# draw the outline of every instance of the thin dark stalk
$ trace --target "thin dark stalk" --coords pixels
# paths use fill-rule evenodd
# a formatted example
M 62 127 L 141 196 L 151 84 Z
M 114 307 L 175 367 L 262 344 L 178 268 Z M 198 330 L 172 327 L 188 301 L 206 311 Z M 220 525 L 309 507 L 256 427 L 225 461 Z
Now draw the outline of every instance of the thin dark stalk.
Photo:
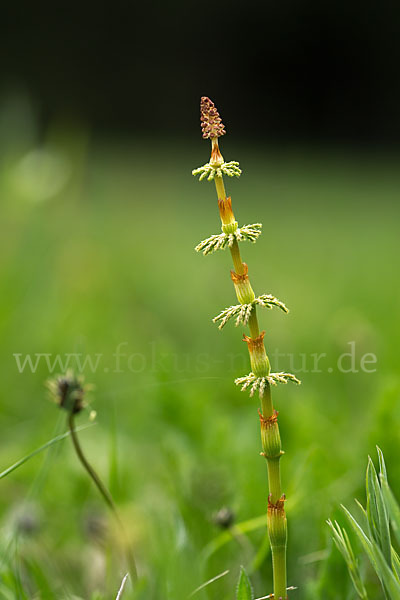
M 75 415 L 71 411 L 68 420 L 68 424 L 74 448 L 79 460 L 93 482 L 96 486 L 115 519 L 119 528 L 124 544 L 124 548 L 129 571 L 132 581 L 137 581 L 138 578 L 136 564 L 132 550 L 126 535 L 125 529 L 119 515 L 113 499 L 109 491 L 84 455 L 75 427 Z

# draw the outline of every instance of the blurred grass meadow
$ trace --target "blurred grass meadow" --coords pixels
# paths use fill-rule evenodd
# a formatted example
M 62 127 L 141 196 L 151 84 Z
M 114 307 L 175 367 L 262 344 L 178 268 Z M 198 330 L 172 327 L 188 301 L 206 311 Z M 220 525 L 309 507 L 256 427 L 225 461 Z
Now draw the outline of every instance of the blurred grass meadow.
M 230 324 L 220 333 L 211 318 L 234 302 L 229 255 L 223 252 L 204 258 L 192 250 L 200 240 L 220 230 L 214 186 L 196 182 L 190 171 L 208 160 L 209 148 L 193 122 L 193 136 L 186 140 L 93 138 L 83 124 L 62 120 L 50 122 L 45 131 L 38 132 L 28 103 L 3 103 L 0 116 L 1 276 L 0 284 L 1 418 L 0 471 L 67 429 L 64 415 L 48 399 L 43 382 L 70 367 L 85 374 L 86 381 L 96 386 L 89 398 L 97 420 L 79 435 L 89 458 L 108 484 L 135 545 L 140 581 L 133 598 L 187 598 L 199 585 L 229 569 L 228 573 L 192 596 L 199 599 L 232 599 L 241 564 L 247 567 L 257 598 L 272 593 L 272 577 L 266 528 L 267 479 L 265 462 L 260 458 L 258 403 L 234 387 L 233 379 L 249 372 L 247 349 L 241 341 L 241 330 Z M 273 148 L 236 139 L 233 133 L 222 140 L 222 151 L 227 160 L 239 160 L 244 173 L 240 180 L 226 182 L 240 223 L 263 222 L 263 234 L 256 245 L 242 246 L 257 293 L 272 293 L 287 303 L 292 312 L 264 311 L 260 316 L 274 370 L 292 370 L 302 381 L 302 387 L 282 386 L 274 390 L 285 453 L 282 466 L 289 524 L 288 583 L 298 587 L 293 599 L 356 599 L 345 565 L 331 541 L 326 518 L 344 521 L 339 504 L 354 508 L 354 497 L 364 502 L 365 463 L 378 444 L 384 451 L 392 490 L 400 496 L 399 430 L 400 426 L 398 347 L 400 332 L 398 260 L 399 255 L 400 179 L 397 156 L 337 149 Z M 1 480 L 1 598 L 114 599 L 125 572 L 116 532 L 98 493 L 77 462 L 68 438 L 34 457 Z M 371 599 L 383 597 L 372 570 L 364 563 Z M 224 507 L 234 514 L 234 527 L 224 530 L 216 516 Z M 90 424 L 87 412 L 78 417 L 79 425 Z

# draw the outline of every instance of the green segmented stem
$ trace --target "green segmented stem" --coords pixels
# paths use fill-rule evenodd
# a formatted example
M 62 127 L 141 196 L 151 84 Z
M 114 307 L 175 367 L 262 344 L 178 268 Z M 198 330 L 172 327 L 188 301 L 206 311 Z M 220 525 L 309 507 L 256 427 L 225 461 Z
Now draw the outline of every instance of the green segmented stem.
M 287 373 L 271 373 L 269 361 L 264 344 L 264 332 L 260 332 L 257 316 L 256 307 L 259 303 L 250 284 L 247 265 L 242 261 L 238 241 L 245 239 L 256 241 L 261 229 L 261 224 L 250 225 L 245 237 L 238 233 L 238 226 L 232 208 L 231 198 L 226 196 L 223 175 L 240 176 L 241 171 L 237 162 L 225 163 L 219 149 L 218 138 L 225 134 L 225 129 L 214 103 L 205 96 L 201 100 L 201 122 L 203 137 L 211 139 L 211 155 L 209 163 L 193 171 L 193 175 L 199 175 L 200 180 L 206 179 L 215 183 L 223 234 L 211 236 L 196 246 L 196 251 L 202 251 L 204 255 L 219 249 L 230 248 L 234 269 L 231 276 L 240 306 L 233 306 L 223 311 L 213 321 L 221 320 L 221 329 L 229 318 L 236 315 L 236 325 L 240 322 L 249 326 L 251 337 L 245 335 L 244 340 L 248 346 L 252 371 L 248 376 L 237 378 L 234 382 L 244 390 L 248 389 L 251 397 L 258 390 L 261 402 L 260 418 L 263 455 L 267 462 L 269 488 L 267 522 L 272 554 L 274 585 L 274 600 L 283 600 L 287 599 L 286 568 L 287 526 L 284 507 L 285 497 L 281 492 L 280 459 L 282 455 L 281 441 L 276 412 L 273 407 L 270 385 L 289 381 L 300 383 L 294 375 Z M 287 312 L 285 305 L 275 300 L 274 304 Z
M 280 458 L 283 453 L 281 447 L 279 428 L 277 421 L 269 427 L 265 427 L 274 415 L 274 409 L 271 396 L 270 386 L 267 386 L 264 392 L 260 397 L 261 403 L 261 416 L 263 420 L 261 426 L 265 425 L 264 434 L 266 441 L 263 453 L 267 462 L 269 493 L 269 506 L 278 504 L 282 497 L 280 467 Z M 286 550 L 287 546 L 287 536 L 286 517 L 282 502 L 282 507 L 278 510 L 268 510 L 268 528 L 271 546 L 273 568 L 274 590 L 274 596 L 276 600 L 287 598 Z M 230 249 L 234 268 L 237 275 L 243 275 L 245 271 L 238 243 L 235 239 Z M 256 339 L 260 334 L 260 332 L 255 305 L 248 322 L 251 338 Z M 223 200 L 227 199 L 224 183 L 222 176 L 216 176 L 214 180 L 218 199 Z M 268 438 L 273 438 L 272 442 L 278 442 L 277 455 L 272 456 L 266 452 L 267 448 L 271 452 Z
M 277 598 L 277 600 L 287 598 L 286 591 L 287 581 L 286 568 L 286 546 L 279 548 L 275 548 L 272 554 L 273 567 L 274 581 L 274 590 L 279 590 L 274 592 L 274 598 Z M 280 596 L 276 595 L 280 592 Z

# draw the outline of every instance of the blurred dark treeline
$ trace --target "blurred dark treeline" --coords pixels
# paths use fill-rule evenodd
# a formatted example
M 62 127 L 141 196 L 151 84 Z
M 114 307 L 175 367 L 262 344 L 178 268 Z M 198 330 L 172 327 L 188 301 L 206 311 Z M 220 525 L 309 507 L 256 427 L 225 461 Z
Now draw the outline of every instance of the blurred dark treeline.
M 43 124 L 56 115 L 65 114 L 81 118 L 95 130 L 131 134 L 141 133 L 184 134 L 193 132 L 193 120 L 198 118 L 199 95 L 208 95 L 216 101 L 226 122 L 234 123 L 235 131 L 247 136 L 286 140 L 349 141 L 359 143 L 397 143 L 400 139 L 400 91 L 399 74 L 400 52 L 400 3 L 396 0 L 327 0 L 282 0 L 213 2 L 182 0 L 170 0 L 166 2 L 82 3 L 3 3 L 0 27 L 1 95 L 12 89 L 21 89 L 35 100 Z

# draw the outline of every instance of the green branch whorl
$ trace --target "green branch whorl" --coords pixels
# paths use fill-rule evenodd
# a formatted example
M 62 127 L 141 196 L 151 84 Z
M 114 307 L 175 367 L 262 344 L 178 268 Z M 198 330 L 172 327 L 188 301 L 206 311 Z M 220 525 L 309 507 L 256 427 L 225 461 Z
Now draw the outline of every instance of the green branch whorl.
M 242 172 L 237 161 L 231 161 L 229 162 L 224 162 L 220 165 L 216 165 L 209 162 L 202 166 L 191 171 L 193 176 L 199 176 L 199 181 L 201 181 L 207 177 L 207 181 L 212 181 L 216 176 L 221 178 L 224 174 L 230 177 L 240 177 Z
M 268 385 L 268 384 L 276 386 L 278 383 L 287 384 L 289 381 L 300 385 L 301 381 L 292 374 L 283 372 L 277 373 L 271 373 L 266 376 L 258 377 L 252 372 L 246 376 L 235 379 L 235 384 L 241 387 L 241 391 L 244 391 L 250 388 L 250 397 L 252 397 L 257 390 L 261 397 Z
M 261 233 L 262 224 L 257 223 L 235 228 L 235 230 L 229 233 L 223 232 L 220 234 L 215 234 L 200 242 L 195 248 L 195 252 L 202 252 L 205 256 L 219 250 L 223 250 L 229 247 L 230 249 L 233 245 L 235 240 L 239 242 L 244 241 L 256 242 Z
M 240 324 L 247 325 L 254 307 L 258 305 L 265 308 L 271 309 L 274 307 L 280 308 L 283 312 L 288 313 L 289 311 L 285 304 L 273 296 L 268 294 L 264 294 L 257 297 L 250 303 L 234 305 L 226 308 L 213 318 L 213 322 L 216 323 L 220 322 L 217 328 L 221 330 L 230 319 L 235 318 L 235 324 L 236 328 Z

